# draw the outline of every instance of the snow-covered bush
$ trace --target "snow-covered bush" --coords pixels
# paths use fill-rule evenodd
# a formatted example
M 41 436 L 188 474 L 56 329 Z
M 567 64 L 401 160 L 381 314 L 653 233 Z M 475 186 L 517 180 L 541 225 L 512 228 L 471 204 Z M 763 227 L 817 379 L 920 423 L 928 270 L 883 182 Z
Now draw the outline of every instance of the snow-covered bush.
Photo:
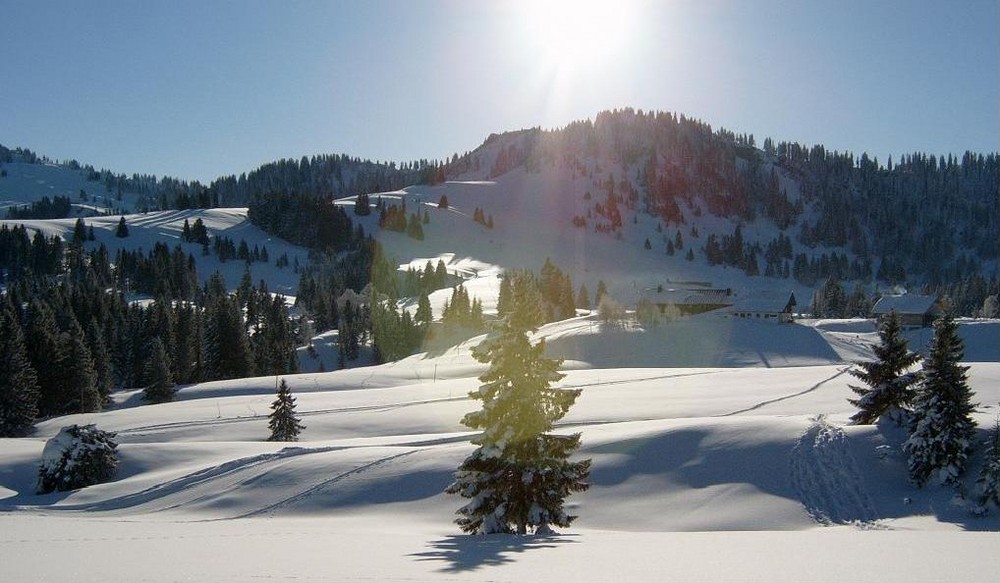
M 109 480 L 114 474 L 118 465 L 117 444 L 114 440 L 115 433 L 101 430 L 92 424 L 83 426 L 75 425 L 63 427 L 57 435 L 46 442 L 39 467 L 38 480 L 36 491 L 40 494 L 81 488 Z

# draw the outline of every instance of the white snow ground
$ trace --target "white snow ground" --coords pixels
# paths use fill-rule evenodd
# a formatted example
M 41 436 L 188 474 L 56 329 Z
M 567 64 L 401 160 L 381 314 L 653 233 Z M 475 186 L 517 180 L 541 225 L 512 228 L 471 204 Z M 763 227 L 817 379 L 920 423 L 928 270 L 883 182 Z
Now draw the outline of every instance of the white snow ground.
M 934 486 L 918 490 L 907 482 L 899 428 L 844 426 L 850 413 L 847 366 L 831 348 L 830 333 L 865 335 L 859 324 L 767 325 L 758 332 L 740 329 L 706 347 L 725 355 L 699 368 L 671 368 L 671 338 L 718 337 L 722 324 L 707 317 L 668 323 L 650 332 L 599 334 L 600 325 L 582 317 L 542 328 L 554 352 L 570 353 L 562 386 L 584 388 L 581 396 L 558 430 L 583 432 L 580 455 L 593 458 L 592 489 L 568 500 L 577 522 L 554 537 L 463 536 L 451 522 L 461 500 L 442 494 L 454 469 L 471 450 L 461 416 L 476 406 L 466 396 L 484 367 L 470 358 L 470 342 L 437 355 L 420 354 L 383 366 L 287 377 L 306 427 L 300 443 L 280 444 L 265 441 L 274 377 L 208 383 L 182 388 L 173 404 L 136 406 L 135 394 L 116 394 L 120 406 L 103 413 L 43 421 L 32 438 L 0 440 L 0 581 L 241 581 L 282 579 L 314 581 L 390 580 L 451 581 L 579 580 L 584 581 L 995 581 L 1000 568 L 1000 519 L 974 518 L 949 490 Z M 72 422 L 93 423 L 119 433 L 122 464 L 115 481 L 73 492 L 38 496 L 33 493 L 35 472 L 45 440 Z M 986 428 L 1000 409 L 1000 362 L 971 363 L 970 378 L 982 406 L 976 420 Z M 636 355 L 636 368 L 621 368 L 605 355 L 611 345 L 623 354 L 652 344 L 669 348 Z M 970 328 L 974 343 L 989 343 L 1000 322 Z M 767 362 L 749 360 L 740 346 L 748 336 Z

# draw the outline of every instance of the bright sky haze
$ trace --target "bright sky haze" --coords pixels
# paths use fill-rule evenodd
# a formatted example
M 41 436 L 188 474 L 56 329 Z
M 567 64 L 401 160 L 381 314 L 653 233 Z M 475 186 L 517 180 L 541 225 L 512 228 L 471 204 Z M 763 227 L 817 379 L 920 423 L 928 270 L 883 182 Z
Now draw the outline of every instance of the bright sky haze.
M 997 0 L 874 2 L 863 0 L 817 1 L 770 0 L 552 1 L 377 0 L 361 2 L 196 1 L 156 2 L 106 1 L 89 2 L 0 0 L 0 144 L 27 147 L 55 159 L 73 159 L 118 172 L 166 175 L 206 182 L 218 176 L 243 172 L 279 158 L 337 152 L 378 160 L 439 159 L 476 148 L 490 133 L 539 126 L 552 129 L 615 107 L 674 111 L 738 133 L 811 144 L 884 158 L 917 151 L 935 154 L 1000 151 L 1000 4 Z

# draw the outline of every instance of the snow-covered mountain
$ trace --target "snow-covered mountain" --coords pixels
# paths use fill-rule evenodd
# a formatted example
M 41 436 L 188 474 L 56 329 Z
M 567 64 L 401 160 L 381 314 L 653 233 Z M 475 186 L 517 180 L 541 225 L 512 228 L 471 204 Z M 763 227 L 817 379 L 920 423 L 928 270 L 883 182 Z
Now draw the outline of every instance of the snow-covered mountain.
M 270 376 L 183 385 L 172 403 L 144 405 L 139 388 L 115 392 L 107 411 L 43 419 L 29 438 L 0 438 L 0 581 L 231 580 L 294 578 L 309 580 L 536 580 L 989 581 L 1000 569 L 997 517 L 975 518 L 948 487 L 917 488 L 907 480 L 904 432 L 892 424 L 850 427 L 850 361 L 869 358 L 876 335 L 871 320 L 811 320 L 788 326 L 709 313 L 643 326 L 633 321 L 610 326 L 593 313 L 541 327 L 550 357 L 563 358 L 561 386 L 583 391 L 558 430 L 583 434 L 579 455 L 594 460 L 590 491 L 570 497 L 568 511 L 581 517 L 565 534 L 548 537 L 463 537 L 451 521 L 461 501 L 441 493 L 472 446 L 460 418 L 477 406 L 469 397 L 485 367 L 470 356 L 477 339 L 385 364 L 318 373 L 335 364 L 334 332 L 299 350 L 304 373 L 286 376 L 306 428 L 295 447 L 267 442 L 267 415 L 278 379 Z M 355 183 L 359 191 L 335 200 L 405 268 L 437 261 L 492 313 L 504 271 L 522 267 L 538 271 L 547 257 L 593 294 L 602 280 L 616 299 L 631 307 L 651 289 L 706 285 L 740 296 L 793 291 L 804 309 L 817 282 L 791 274 L 797 255 L 830 271 L 871 259 L 874 273 L 885 263 L 885 211 L 864 204 L 841 227 L 829 220 L 840 203 L 857 202 L 859 180 L 910 188 L 914 176 L 929 183 L 959 168 L 967 202 L 949 202 L 894 243 L 906 247 L 915 237 L 929 240 L 912 254 L 954 251 L 953 276 L 991 276 L 997 265 L 982 237 L 996 233 L 996 210 L 984 209 L 982 187 L 996 180 L 995 155 L 930 166 L 917 159 L 900 171 L 792 145 L 754 142 L 672 115 L 617 112 L 552 132 L 533 130 L 492 136 L 479 148 L 446 164 L 400 170 L 426 183 L 397 188 L 392 168 L 378 165 L 331 180 L 314 160 L 287 161 L 203 188 L 206 201 L 251 201 L 268 190 L 313 184 L 324 199 Z M 176 244 L 196 259 L 202 281 L 218 268 L 234 288 L 246 263 L 221 260 L 180 237 L 184 222 L 201 221 L 211 234 L 268 248 L 272 261 L 251 263 L 252 280 L 264 279 L 272 291 L 295 295 L 299 277 L 291 263 L 308 264 L 310 253 L 252 225 L 244 207 L 136 212 L 162 205 L 160 193 L 116 193 L 78 167 L 11 161 L 1 165 L 0 198 L 15 206 L 58 195 L 72 198 L 74 215 L 66 219 L 9 221 L 50 236 L 71 237 L 79 215 L 110 251 Z M 94 423 L 119 435 L 121 464 L 114 481 L 62 494 L 35 495 L 36 467 L 46 440 L 70 423 Z M 980 437 L 995 419 L 1000 401 L 1000 331 L 997 320 L 960 321 Z M 353 215 L 358 193 L 369 190 L 372 209 L 395 205 L 422 221 L 423 239 L 379 227 L 379 213 Z M 969 216 L 944 240 L 934 223 L 963 211 Z M 768 243 L 777 240 L 782 273 L 766 278 Z M 907 332 L 912 349 L 926 350 L 929 329 Z M 115 237 L 120 215 L 93 216 L 109 209 L 124 211 L 129 237 Z M 438 318 L 451 290 L 430 293 L 431 308 Z M 913 266 L 909 255 L 890 258 L 892 277 Z M 402 308 L 416 310 L 415 298 L 401 298 Z M 907 217 L 914 199 L 899 195 Z M 329 168 L 354 161 L 330 158 Z M 925 269 L 913 281 L 933 278 Z

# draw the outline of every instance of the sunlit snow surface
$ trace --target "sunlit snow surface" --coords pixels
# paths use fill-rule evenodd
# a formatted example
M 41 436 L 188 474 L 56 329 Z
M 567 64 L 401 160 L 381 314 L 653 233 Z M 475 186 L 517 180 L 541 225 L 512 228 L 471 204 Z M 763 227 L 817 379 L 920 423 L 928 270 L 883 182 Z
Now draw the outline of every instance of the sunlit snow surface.
M 306 428 L 298 444 L 265 442 L 274 377 L 208 383 L 182 388 L 173 404 L 138 406 L 134 395 L 120 393 L 118 407 L 100 414 L 63 417 L 41 423 L 33 438 L 0 440 L 0 578 L 4 581 L 212 580 L 243 581 L 256 579 L 501 581 L 549 579 L 600 581 L 649 580 L 989 581 L 1000 570 L 998 517 L 973 518 L 948 490 L 933 486 L 918 490 L 907 482 L 899 428 L 847 426 L 851 378 L 833 346 L 836 340 L 861 352 L 874 335 L 859 324 L 823 322 L 789 326 L 762 324 L 764 332 L 728 328 L 728 337 L 711 345 L 723 360 L 700 368 L 671 368 L 672 335 L 694 338 L 723 334 L 726 323 L 706 318 L 664 323 L 652 331 L 618 329 L 604 334 L 597 320 L 582 317 L 544 327 L 538 333 L 568 360 L 562 386 L 583 388 L 582 395 L 558 430 L 583 432 L 581 456 L 593 458 L 592 489 L 568 499 L 577 523 L 556 537 L 463 537 L 451 522 L 461 500 L 442 494 L 455 468 L 471 450 L 461 416 L 476 405 L 466 397 L 484 368 L 469 355 L 473 341 L 434 355 L 422 354 L 382 366 L 287 377 Z M 43 442 L 65 424 L 90 422 L 118 433 L 122 464 L 116 481 L 69 493 L 36 496 L 32 491 Z M 976 418 L 982 427 L 991 424 L 1000 403 L 1000 362 L 971 363 L 970 378 L 982 407 Z M 1000 329 L 1000 322 L 965 324 L 970 344 L 988 343 Z M 614 367 L 602 355 L 610 350 L 637 353 L 635 368 Z M 759 353 L 781 355 L 750 363 L 740 341 L 748 335 Z

